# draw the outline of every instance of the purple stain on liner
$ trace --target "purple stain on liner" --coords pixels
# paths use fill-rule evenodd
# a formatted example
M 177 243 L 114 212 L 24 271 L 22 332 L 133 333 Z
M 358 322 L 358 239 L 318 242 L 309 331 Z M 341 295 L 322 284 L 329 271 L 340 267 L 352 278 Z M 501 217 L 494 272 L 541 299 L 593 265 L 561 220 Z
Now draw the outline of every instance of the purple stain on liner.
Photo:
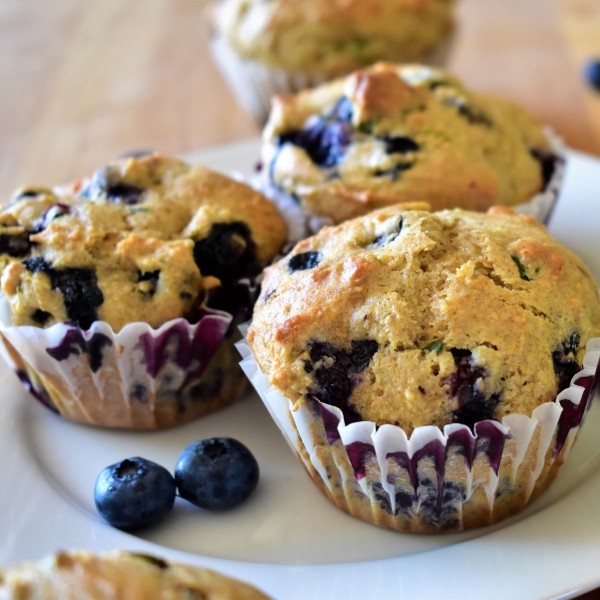
M 318 406 L 327 437 L 328 443 L 331 445 L 341 438 L 338 429 L 340 421 L 335 414 L 330 411 L 320 402 Z
M 183 370 L 187 370 L 194 360 L 199 363 L 193 373 L 188 374 L 188 380 L 201 375 L 221 342 L 229 324 L 228 320 L 220 316 L 208 314 L 200 320 L 191 340 L 189 336 L 189 323 L 180 320 L 155 337 L 148 332 L 140 335 L 138 347 L 142 349 L 147 372 L 151 377 L 156 378 L 161 370 L 168 362 L 173 361 Z
M 357 441 L 345 446 L 347 454 L 354 471 L 357 480 L 365 479 L 366 473 L 365 464 L 370 457 L 375 455 L 375 450 L 373 445 L 358 441 Z
M 482 421 L 475 424 L 475 432 L 476 436 L 474 458 L 478 454 L 484 452 L 488 457 L 490 465 L 496 475 L 498 475 L 499 468 L 501 461 L 505 442 L 508 437 L 497 428 L 492 421 Z
M 579 386 L 584 388 L 584 392 L 578 405 L 573 404 L 570 400 L 566 399 L 559 401 L 563 410 L 559 419 L 556 443 L 553 456 L 556 458 L 564 447 L 568 436 L 571 430 L 580 426 L 584 417 L 586 410 L 591 403 L 595 389 L 595 379 L 599 369 L 597 367 L 595 376 L 587 376 L 578 378 L 575 383 Z
M 50 397 L 45 390 L 38 390 L 33 384 L 27 373 L 23 370 L 17 369 L 15 372 L 21 382 L 27 391 L 42 404 L 53 412 L 59 415 L 59 412 L 52 401 Z
M 104 347 L 112 346 L 112 341 L 108 336 L 97 332 L 93 334 L 89 340 L 86 340 L 81 329 L 77 328 L 73 328 L 68 330 L 63 339 L 56 347 L 46 348 L 46 351 L 51 357 L 60 362 L 67 359 L 72 355 L 88 354 L 91 371 L 96 373 L 102 365 Z

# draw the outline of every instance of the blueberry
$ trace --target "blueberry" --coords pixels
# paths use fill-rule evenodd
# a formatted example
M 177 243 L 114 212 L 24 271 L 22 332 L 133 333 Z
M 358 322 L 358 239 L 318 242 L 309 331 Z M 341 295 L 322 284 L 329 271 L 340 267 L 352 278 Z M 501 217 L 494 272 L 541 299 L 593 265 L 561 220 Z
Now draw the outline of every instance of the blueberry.
M 260 273 L 260 266 L 256 258 L 256 245 L 252 238 L 251 230 L 246 223 L 239 221 L 225 223 L 214 223 L 211 228 L 207 237 L 195 242 L 194 249 L 194 259 L 203 276 L 211 275 L 220 279 L 223 284 L 229 284 L 245 277 L 252 277 Z
M 31 315 L 31 319 L 35 322 L 41 325 L 44 325 L 52 315 L 48 312 L 40 309 L 35 309 Z
M 29 239 L 29 233 L 25 231 L 25 232 L 13 235 L 7 234 L 0 234 L 0 254 L 7 254 L 12 257 L 21 257 L 26 255 L 29 251 L 32 245 Z
M 410 163 L 407 163 L 394 165 L 392 168 L 386 170 L 380 169 L 375 170 L 373 174 L 375 178 L 376 177 L 386 177 L 393 181 L 398 180 L 402 173 L 408 170 L 414 166 Z
M 304 252 L 291 257 L 288 262 L 288 267 L 292 273 L 301 270 L 306 270 L 311 269 L 317 266 L 321 260 L 321 256 L 319 252 Z
M 81 193 L 82 196 L 96 199 L 103 196 L 110 202 L 120 202 L 127 205 L 134 205 L 139 203 L 145 190 L 141 187 L 120 181 L 120 174 L 115 167 L 109 166 L 98 170 L 94 174 L 90 183 Z
M 558 345 L 556 349 L 552 352 L 552 356 L 554 371 L 558 378 L 559 392 L 569 387 L 572 377 L 579 372 L 580 367 L 576 360 L 576 353 L 580 343 L 580 333 L 574 332 L 571 336 Z
M 387 154 L 399 153 L 401 154 L 418 151 L 421 147 L 415 141 L 408 137 L 404 136 L 385 136 L 382 138 L 385 145 Z
M 589 61 L 585 67 L 585 76 L 589 84 L 595 91 L 600 92 L 600 59 L 594 59 Z
M 553 176 L 556 168 L 557 163 L 560 159 L 550 151 L 542 149 L 532 149 L 530 152 L 533 158 L 537 160 L 540 164 L 542 180 L 543 180 L 544 189 L 547 187 Z
M 371 248 L 375 248 L 383 246 L 388 244 L 392 242 L 399 236 L 402 231 L 404 222 L 401 214 L 397 220 L 396 224 L 389 228 L 387 232 L 377 237 L 368 247 Z
M 48 208 L 43 214 L 40 219 L 36 227 L 36 232 L 42 231 L 48 227 L 51 222 L 65 215 L 69 214 L 71 210 L 69 206 L 63 203 L 55 203 Z
M 480 110 L 470 106 L 466 102 L 463 98 L 454 96 L 443 98 L 443 103 L 457 109 L 459 115 L 467 120 L 471 124 L 478 125 L 482 125 L 486 127 L 491 127 L 492 123 L 488 116 Z
M 121 153 L 116 159 L 125 159 L 130 158 L 139 159 L 154 155 L 155 151 L 146 149 L 141 149 L 137 150 L 132 150 Z
M 187 447 L 180 456 L 175 467 L 175 479 L 180 496 L 199 507 L 210 510 L 222 510 L 234 507 L 246 500 L 257 486 L 259 478 L 259 468 L 257 462 L 249 450 L 242 443 L 230 438 L 213 438 L 196 442 Z
M 349 352 L 330 343 L 313 340 L 308 344 L 307 351 L 311 361 L 304 360 L 304 371 L 312 375 L 315 384 L 308 389 L 307 398 L 317 400 L 340 408 L 344 414 L 347 422 L 357 421 L 361 418 L 350 404 L 349 400 L 357 381 L 353 375 L 362 372 L 368 365 L 379 348 L 378 341 L 368 340 L 353 340 Z M 331 360 L 324 361 L 325 357 Z
M 345 95 L 337 102 L 332 111 L 331 117 L 344 122 L 351 122 L 353 115 L 353 106 L 351 101 Z
M 468 426 L 472 428 L 476 422 L 493 418 L 495 410 L 500 400 L 500 394 L 496 393 L 487 398 L 478 388 L 477 381 L 488 376 L 488 370 L 474 363 L 470 350 L 453 348 L 449 351 L 453 354 L 455 365 L 455 371 L 450 378 L 450 394 L 458 400 L 459 408 L 453 413 L 454 421 Z
M 35 273 L 42 272 L 48 275 L 51 281 L 51 288 L 60 290 L 63 296 L 63 300 L 69 320 L 83 329 L 89 329 L 94 321 L 98 319 L 96 309 L 103 304 L 104 300 L 103 294 L 97 284 L 96 273 L 90 269 L 77 268 L 55 269 L 41 257 L 34 257 L 21 262 L 28 271 Z
M 148 283 L 146 288 L 141 289 L 142 293 L 152 296 L 156 293 L 156 290 L 160 274 L 160 270 L 146 272 L 138 271 L 137 282 L 139 283 L 144 282 L 148 282 Z
M 175 480 L 168 471 L 158 464 L 139 457 L 133 457 L 107 467 L 101 472 L 95 484 L 94 497 L 96 507 L 100 515 L 111 525 L 118 528 L 128 530 L 138 529 L 155 524 L 167 515 L 173 508 L 176 492 Z

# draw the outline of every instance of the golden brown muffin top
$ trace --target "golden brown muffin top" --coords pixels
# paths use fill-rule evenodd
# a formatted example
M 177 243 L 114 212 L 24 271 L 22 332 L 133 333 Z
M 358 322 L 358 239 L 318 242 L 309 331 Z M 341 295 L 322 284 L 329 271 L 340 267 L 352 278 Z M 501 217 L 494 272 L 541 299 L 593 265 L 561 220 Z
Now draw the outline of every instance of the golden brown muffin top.
M 545 132 L 533 118 L 520 108 L 498 98 L 470 91 L 459 80 L 442 70 L 416 65 L 380 64 L 296 95 L 276 97 L 263 137 L 262 159 L 264 176 L 273 186 L 298 199 L 309 212 L 339 222 L 397 202 L 427 201 L 435 210 L 457 207 L 483 211 L 494 205 L 514 206 L 526 202 L 546 187 L 558 158 L 553 155 Z
M 7 600 L 150 600 L 154 599 L 175 600 L 268 600 L 267 596 L 249 585 L 206 569 L 170 562 L 151 556 L 118 551 L 98 556 L 82 551 L 61 552 L 35 563 L 26 563 L 0 569 L 0 597 Z
M 25 188 L 17 192 L 13 200 L 0 214 L 0 266 L 2 270 L 2 288 L 9 300 L 13 325 L 36 325 L 45 327 L 68 320 L 86 329 L 96 320 L 106 321 L 117 331 L 130 322 L 144 321 L 156 328 L 170 319 L 184 316 L 202 303 L 207 289 L 231 285 L 241 279 L 255 276 L 277 254 L 286 238 L 285 225 L 275 206 L 251 188 L 200 166 L 191 166 L 180 160 L 156 155 L 139 159 L 132 158 L 121 161 L 97 171 L 92 178 L 63 189 Z
M 391 206 L 332 228 L 298 243 L 290 254 L 266 270 L 262 294 L 256 306 L 248 340 L 258 362 L 272 384 L 294 403 L 318 400 L 342 408 L 348 420 L 359 419 L 399 425 L 409 434 L 416 426 L 461 423 L 471 426 L 477 421 L 518 413 L 528 415 L 543 402 L 553 401 L 579 369 L 587 341 L 600 332 L 600 303 L 595 280 L 581 260 L 551 237 L 532 217 L 514 216 L 506 208 L 489 215 L 456 209 L 432 213 Z
M 338 76 L 380 60 L 399 61 L 417 60 L 447 38 L 454 28 L 453 0 L 222 0 L 214 5 L 214 25 L 218 32 L 225 36 L 231 46 L 242 56 L 288 72 L 300 72 L 329 77 Z

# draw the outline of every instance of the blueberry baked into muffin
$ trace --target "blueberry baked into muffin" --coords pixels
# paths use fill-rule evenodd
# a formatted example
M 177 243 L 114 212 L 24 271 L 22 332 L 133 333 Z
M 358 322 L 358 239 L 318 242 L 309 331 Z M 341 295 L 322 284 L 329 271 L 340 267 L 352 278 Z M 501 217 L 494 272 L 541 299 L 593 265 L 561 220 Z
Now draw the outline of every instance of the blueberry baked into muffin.
M 7 600 L 20 600 L 25 598 L 39 600 L 150 600 L 154 598 L 167 598 L 171 600 L 267 600 L 268 597 L 252 586 L 207 569 L 171 562 L 149 555 L 118 551 L 102 555 L 95 555 L 83 551 L 61 552 L 38 561 L 0 568 L 0 598 Z
M 426 201 L 436 210 L 456 207 L 484 212 L 493 205 L 519 206 L 518 211 L 531 213 L 542 221 L 546 219 L 558 192 L 564 161 L 542 127 L 522 109 L 496 97 L 470 91 L 457 79 L 443 70 L 415 65 L 380 64 L 294 96 L 281 96 L 274 99 L 271 115 L 263 134 L 262 165 L 262 185 L 294 198 L 310 213 L 337 223 L 397 202 Z
M 270 98 L 273 94 L 295 92 L 382 60 L 398 62 L 418 61 L 427 64 L 439 64 L 444 61 L 454 32 L 454 0 L 298 0 L 221 0 L 214 3 L 212 46 L 215 59 L 241 101 L 263 122 L 268 114 Z
M 432 213 L 391 206 L 337 226 L 298 243 L 292 252 L 267 270 L 247 339 L 258 365 L 289 405 L 287 420 L 299 431 L 299 451 L 317 483 L 337 505 L 354 515 L 391 528 L 420 532 L 455 530 L 491 523 L 519 510 L 551 482 L 570 447 L 583 415 L 595 370 L 584 366 L 586 344 L 600 333 L 600 302 L 593 276 L 580 259 L 553 239 L 535 219 L 501 208 L 488 215 L 456 209 Z M 586 389 L 569 386 L 574 375 Z M 379 465 L 387 465 L 387 478 Z
M 252 282 L 285 242 L 285 225 L 274 206 L 251 188 L 201 167 L 156 154 L 141 158 L 129 158 L 99 170 L 89 179 L 61 189 L 23 188 L 0 214 L 0 254 L 1 282 L 8 310 L 1 333 L 5 348 L 25 384 L 44 402 L 70 418 L 100 425 L 136 427 L 159 427 L 187 420 L 233 400 L 242 382 L 232 346 L 235 324 L 248 318 L 252 305 Z

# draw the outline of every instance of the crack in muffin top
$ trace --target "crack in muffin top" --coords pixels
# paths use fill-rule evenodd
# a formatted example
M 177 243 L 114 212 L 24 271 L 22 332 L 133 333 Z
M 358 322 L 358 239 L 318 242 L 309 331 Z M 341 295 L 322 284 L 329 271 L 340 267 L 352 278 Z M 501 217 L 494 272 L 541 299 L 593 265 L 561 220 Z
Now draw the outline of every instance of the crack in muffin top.
M 495 205 L 512 206 L 527 202 L 536 194 L 544 190 L 561 158 L 554 154 L 543 128 L 526 111 L 499 98 L 470 91 L 456 78 L 442 70 L 416 65 L 379 64 L 294 96 L 281 96 L 274 99 L 270 118 L 263 133 L 262 163 L 265 182 L 298 199 L 307 211 L 337 223 L 364 214 L 374 209 L 404 201 L 425 201 L 436 210 L 456 207 L 484 211 Z
M 129 158 L 100 169 L 90 178 L 62 188 L 24 188 L 16 192 L 11 203 L 0 212 L 0 267 L 2 271 L 2 288 L 9 301 L 13 325 L 32 325 L 48 327 L 58 322 L 69 321 L 87 330 L 95 320 L 107 321 L 116 332 L 130 322 L 143 321 L 156 328 L 168 320 L 187 315 L 203 302 L 207 290 L 234 285 L 240 279 L 255 277 L 278 252 L 286 239 L 285 224 L 274 205 L 251 188 L 200 166 L 191 166 L 180 160 L 156 155 Z
M 540 404 L 553 400 L 581 367 L 586 341 L 600 333 L 600 302 L 593 276 L 580 259 L 550 236 L 532 217 L 515 216 L 505 207 L 483 214 L 456 209 L 432 213 L 396 205 L 325 230 L 297 244 L 290 254 L 266 270 L 262 291 L 247 338 L 258 362 L 273 384 L 296 404 L 316 399 L 340 407 L 349 421 L 359 419 L 399 425 L 409 434 L 417 426 L 463 423 L 472 427 L 476 421 L 518 413 L 529 415 Z

